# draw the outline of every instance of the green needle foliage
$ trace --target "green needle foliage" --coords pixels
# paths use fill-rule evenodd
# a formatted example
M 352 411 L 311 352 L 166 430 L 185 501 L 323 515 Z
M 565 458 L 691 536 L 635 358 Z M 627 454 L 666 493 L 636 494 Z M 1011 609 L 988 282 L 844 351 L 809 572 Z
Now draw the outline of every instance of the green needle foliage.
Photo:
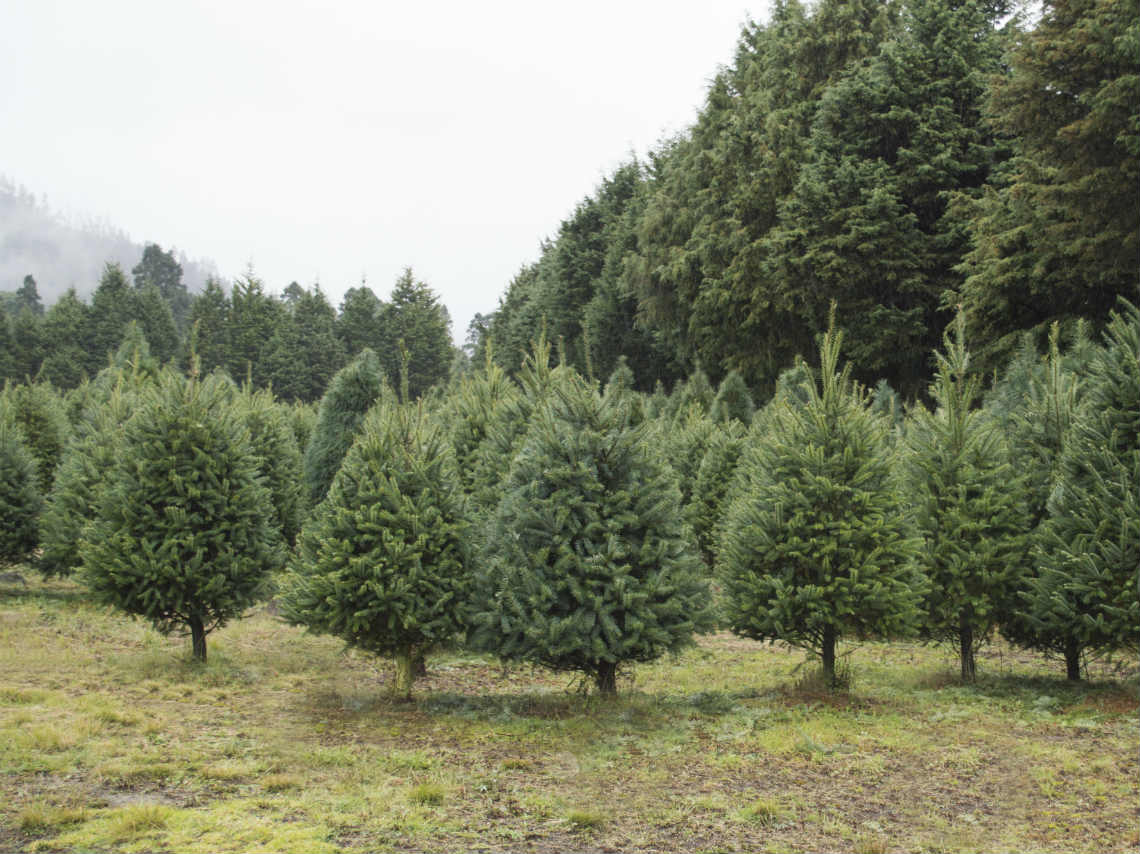
M 367 413 L 377 401 L 385 396 L 386 388 L 383 368 L 377 355 L 369 348 L 360 352 L 354 360 L 335 375 L 321 401 L 316 423 L 304 453 L 303 465 L 305 485 L 310 505 L 315 506 L 324 498 Z
M 257 461 L 246 430 L 232 404 L 233 390 L 230 384 L 212 376 L 201 382 L 167 375 L 158 388 L 147 393 L 137 414 L 124 426 L 118 461 L 99 497 L 97 519 L 85 529 L 80 545 L 84 577 L 98 600 L 150 621 L 160 633 L 189 628 L 195 660 L 206 659 L 206 634 L 243 613 L 257 598 L 267 573 L 284 563 L 279 537 L 272 526 L 273 512 L 269 496 L 257 472 Z
M 272 520 L 287 545 L 292 546 L 300 529 L 304 510 L 301 486 L 302 460 L 292 428 L 291 417 L 292 411 L 287 405 L 277 402 L 269 390 L 252 391 L 247 385 L 238 401 L 240 417 L 249 433 L 252 447 L 257 459 L 259 473 L 269 491 L 274 512 Z
M 24 444 L 18 430 L 0 418 L 0 520 L 0 560 L 14 562 L 22 559 L 36 547 L 38 535 L 37 519 L 42 505 L 35 460 Z
M 106 402 L 94 404 L 76 426 L 75 432 L 65 451 L 41 521 L 41 553 L 39 569 L 47 576 L 69 575 L 81 564 L 79 544 L 83 528 L 95 518 L 100 492 L 106 481 L 107 474 L 121 458 L 122 427 L 133 412 L 138 400 L 137 395 L 117 385 Z
M 582 672 L 593 679 L 600 693 L 614 693 L 618 666 L 629 661 L 649 661 L 690 644 L 694 635 L 711 627 L 709 596 L 687 526 L 683 524 L 676 482 L 650 442 L 645 427 L 632 427 L 626 395 L 600 395 L 574 374 L 557 378 L 512 464 L 487 540 L 487 571 L 480 576 L 480 598 L 471 642 L 508 660 L 531 660 L 554 669 Z
M 454 455 L 443 431 L 424 416 L 421 409 L 407 406 L 380 406 L 367 417 L 360 435 L 346 457 L 326 501 L 318 508 L 300 536 L 298 557 L 286 581 L 280 610 L 284 618 L 313 632 L 333 635 L 356 647 L 396 659 L 395 692 L 410 698 L 414 676 L 412 661 L 431 646 L 449 640 L 463 629 L 470 587 L 467 553 L 468 535 L 464 501 L 454 469 Z
M 904 459 L 905 483 L 923 542 L 919 560 L 930 584 L 926 602 L 927 618 L 923 631 L 933 639 L 958 644 L 962 680 L 975 679 L 975 655 L 978 645 L 990 635 L 1014 594 L 1026 565 L 1030 519 L 1025 499 L 1026 481 L 1012 470 L 1008 448 L 998 426 L 985 412 L 974 408 L 981 385 L 978 376 L 970 373 L 969 356 L 964 343 L 964 319 L 961 313 L 944 338 L 947 353 L 936 353 L 938 369 L 929 393 L 938 407 L 932 412 L 920 407 L 906 433 Z
M 820 378 L 800 387 L 809 395 L 802 405 L 777 404 L 765 413 L 765 431 L 757 435 L 741 460 L 741 481 L 726 515 L 718 565 L 725 592 L 725 615 L 733 632 L 760 640 L 785 641 L 820 656 L 827 681 L 836 686 L 835 659 L 837 641 L 844 634 L 889 636 L 907 634 L 918 625 L 921 578 L 913 568 L 914 543 L 893 482 L 883 422 L 870 411 L 867 393 L 851 381 L 849 367 L 836 371 L 842 337 L 833 326 L 822 341 Z
M 1039 576 L 1034 579 L 1030 615 L 1039 632 L 1061 644 L 1082 649 L 1140 649 L 1140 467 L 1140 311 L 1126 302 L 1123 311 L 1113 314 L 1106 333 L 1106 348 L 1090 365 L 1085 402 L 1074 421 L 1060 457 L 1058 478 L 1048 504 L 1048 517 L 1038 531 L 1036 555 L 1040 565 Z M 1079 678 L 1079 671 L 1067 651 L 1069 678 Z
M 36 383 L 7 386 L 0 395 L 0 418 L 20 431 L 25 445 L 36 461 L 38 482 L 45 491 L 50 489 L 64 448 L 70 436 L 71 428 L 62 399 L 48 383 Z

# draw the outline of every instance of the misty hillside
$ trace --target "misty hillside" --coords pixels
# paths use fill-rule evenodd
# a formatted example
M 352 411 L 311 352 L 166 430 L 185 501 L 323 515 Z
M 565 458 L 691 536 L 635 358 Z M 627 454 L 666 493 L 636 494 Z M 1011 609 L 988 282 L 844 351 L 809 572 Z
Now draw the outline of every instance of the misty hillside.
M 140 260 L 144 247 L 132 241 L 127 234 L 106 223 L 94 220 L 74 221 L 52 210 L 25 188 L 0 176 L 0 292 L 18 290 L 26 274 L 34 275 L 41 298 L 45 304 L 51 304 L 71 286 L 82 297 L 92 294 L 98 284 L 105 264 L 112 260 L 129 272 Z M 183 281 L 190 292 L 203 290 L 207 276 L 217 274 L 211 263 L 191 260 L 175 252 L 183 269 Z

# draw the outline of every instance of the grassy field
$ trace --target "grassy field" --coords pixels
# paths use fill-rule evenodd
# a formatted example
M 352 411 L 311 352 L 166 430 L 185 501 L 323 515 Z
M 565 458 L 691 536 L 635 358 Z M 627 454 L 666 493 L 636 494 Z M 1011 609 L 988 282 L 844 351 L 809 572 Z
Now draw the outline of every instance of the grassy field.
M 280 624 L 262 611 L 211 636 L 209 665 L 189 664 L 188 640 L 159 637 L 148 626 L 86 605 L 82 588 L 67 581 L 42 584 L 28 572 L 29 586 L 0 585 L 0 850 L 230 851 L 476 850 L 763 851 L 1124 851 L 1140 847 L 1140 742 L 1135 661 L 1095 664 L 1091 683 L 1070 687 L 1057 664 L 998 645 L 985 650 L 974 687 L 957 684 L 955 659 L 945 650 L 912 644 L 868 643 L 850 650 L 851 691 L 836 695 L 817 690 L 802 675 L 803 653 L 716 634 L 684 656 L 627 672 L 615 702 L 582 695 L 569 677 L 458 654 L 435 656 L 412 704 L 388 698 L 389 664 Z

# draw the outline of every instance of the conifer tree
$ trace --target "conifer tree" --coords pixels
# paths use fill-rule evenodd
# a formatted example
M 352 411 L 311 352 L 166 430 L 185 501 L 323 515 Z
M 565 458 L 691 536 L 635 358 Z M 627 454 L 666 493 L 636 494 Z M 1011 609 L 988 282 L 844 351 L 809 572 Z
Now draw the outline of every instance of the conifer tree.
M 199 369 L 206 373 L 230 363 L 227 336 L 227 330 L 229 322 L 230 304 L 219 281 L 212 277 L 207 280 L 205 290 L 193 298 L 188 317 L 189 336 L 193 343 L 191 349 L 199 357 Z
M 11 562 L 19 561 L 35 549 L 38 539 L 38 523 L 42 502 L 34 458 L 24 445 L 19 429 L 4 419 L 0 419 L 0 520 L 0 561 Z
M 895 490 L 882 422 L 869 411 L 867 394 L 850 380 L 850 366 L 837 370 L 842 337 L 833 324 L 821 343 L 819 377 L 803 387 L 808 399 L 800 406 L 776 402 L 740 463 L 742 481 L 726 514 L 718 566 L 725 593 L 725 615 L 733 632 L 759 640 L 784 641 L 820 657 L 827 682 L 836 685 L 836 646 L 843 634 L 889 636 L 907 634 L 918 625 L 921 577 L 913 568 L 914 545 L 905 513 Z
M 675 479 L 651 446 L 646 427 L 630 427 L 627 402 L 620 396 L 601 396 L 578 377 L 564 375 L 553 386 L 547 403 L 540 407 L 512 466 L 487 544 L 487 569 L 479 575 L 480 595 L 471 643 L 508 660 L 530 660 L 558 670 L 578 671 L 592 678 L 600 693 L 614 693 L 618 668 L 627 661 L 649 661 L 691 643 L 693 635 L 712 626 L 708 589 L 699 576 L 699 562 L 682 519 Z
M 477 460 L 478 450 L 485 440 L 501 408 L 517 403 L 520 391 L 505 372 L 488 357 L 484 370 L 472 373 L 464 377 L 443 405 L 440 415 L 441 423 L 446 425 L 449 439 L 455 452 L 457 473 L 464 492 L 470 495 L 474 491 L 477 479 Z
M 395 693 L 410 699 L 414 677 L 413 660 L 431 646 L 448 640 L 463 629 L 470 587 L 464 502 L 453 467 L 455 462 L 443 431 L 427 419 L 420 408 L 380 404 L 369 415 L 333 483 L 328 496 L 301 533 L 298 556 L 287 579 L 281 607 L 284 618 L 311 631 L 338 636 L 354 647 L 396 658 Z
M 1064 647 L 1069 679 L 1079 678 L 1079 651 L 1090 649 L 1128 649 L 1135 653 L 1140 646 L 1140 458 L 1140 311 L 1126 302 L 1111 319 L 1106 332 L 1106 346 L 1090 365 L 1086 398 L 1073 422 L 1058 461 L 1058 475 L 1048 503 L 1048 517 L 1037 532 L 1035 555 L 1041 569 L 1031 585 L 1030 616 L 1040 634 Z
M 151 345 L 154 356 L 162 364 L 174 359 L 178 352 L 180 340 L 175 319 L 170 306 L 155 285 L 147 285 L 135 294 L 136 314 L 144 336 Z
M 121 458 L 121 445 L 123 426 L 130 416 L 138 400 L 137 394 L 120 380 L 104 402 L 95 402 L 80 419 L 65 450 L 41 520 L 40 542 L 42 551 L 38 566 L 46 576 L 69 575 L 80 565 L 79 543 L 84 526 L 94 520 L 99 502 L 99 493 L 107 481 L 107 476 Z
M 733 419 L 746 426 L 750 424 L 755 411 L 755 406 L 750 392 L 740 372 L 732 369 L 723 379 L 718 389 L 717 394 L 709 413 L 710 418 L 715 422 L 723 424 Z
M 287 546 L 292 546 L 300 529 L 304 512 L 302 486 L 302 459 L 287 411 L 284 406 L 276 401 L 269 390 L 254 391 L 247 386 L 243 390 L 239 403 L 240 418 L 250 435 L 250 442 L 257 461 L 257 468 L 269 493 L 274 512 L 272 521 Z
M 933 412 L 920 407 L 907 429 L 904 455 L 905 483 L 922 541 L 919 562 L 929 584 L 924 632 L 932 638 L 958 646 L 962 680 L 973 680 L 976 674 L 975 655 L 979 644 L 987 639 L 1007 607 L 1026 564 L 1028 519 L 1024 481 L 1011 467 L 1009 449 L 996 425 L 976 407 L 981 381 L 971 370 L 964 338 L 964 317 L 960 314 L 944 337 L 946 353 L 935 352 L 938 368 L 929 394 L 938 408 Z
M 124 331 L 136 312 L 135 295 L 129 286 L 121 268 L 117 264 L 109 263 L 105 268 L 99 284 L 92 298 L 91 308 L 87 315 L 87 327 L 86 342 L 87 360 L 86 369 L 89 376 L 94 376 L 104 365 L 109 354 L 117 348 L 123 336 Z
M 316 424 L 305 450 L 303 464 L 305 484 L 310 505 L 315 506 L 324 498 L 369 409 L 386 394 L 383 368 L 376 354 L 369 349 L 365 349 L 349 364 L 335 375 L 321 401 Z
M 284 555 L 271 524 L 273 512 L 267 490 L 261 484 L 249 439 L 232 406 L 233 387 L 212 376 L 200 381 L 167 374 L 158 389 L 150 391 L 136 415 L 124 427 L 119 460 L 99 498 L 97 519 L 85 529 L 80 545 L 83 576 L 97 600 L 150 621 L 160 633 L 188 628 L 195 660 L 206 661 L 206 634 L 242 614 L 258 597 L 268 572 L 281 567 Z
M 74 288 L 70 288 L 48 310 L 44 317 L 42 327 L 43 338 L 49 349 L 42 366 L 41 378 L 59 388 L 70 389 L 76 387 L 85 376 L 88 365 L 88 358 L 84 350 L 84 337 L 88 328 L 88 307 L 78 299 Z
M 746 442 L 746 428 L 737 420 L 731 420 L 717 426 L 708 436 L 706 448 L 696 473 L 690 499 L 684 509 L 685 517 L 692 528 L 703 559 L 709 569 L 713 568 L 716 545 L 720 537 L 720 528 L 726 506 L 725 499 L 733 482 L 738 464 Z
M 25 445 L 36 461 L 39 488 L 46 492 L 50 490 L 63 450 L 69 438 L 71 429 L 62 400 L 57 392 L 47 383 L 36 382 L 31 384 L 7 385 L 0 395 L 0 421 L 6 421 L 19 430 Z

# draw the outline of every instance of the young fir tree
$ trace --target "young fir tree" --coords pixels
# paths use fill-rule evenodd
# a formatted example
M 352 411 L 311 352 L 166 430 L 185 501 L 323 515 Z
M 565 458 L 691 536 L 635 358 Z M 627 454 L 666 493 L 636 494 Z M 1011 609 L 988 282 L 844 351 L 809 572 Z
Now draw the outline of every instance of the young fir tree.
M 375 353 L 369 349 L 361 351 L 353 361 L 334 376 L 320 404 L 317 421 L 304 453 L 303 466 L 306 491 L 311 506 L 316 506 L 325 496 L 367 413 L 377 401 L 384 397 L 386 389 L 383 367 Z
M 1076 372 L 1068 368 L 1059 351 L 1059 324 L 1054 323 L 1051 329 L 1048 354 L 1042 366 L 1037 358 L 1032 370 L 1023 370 L 1020 357 L 1014 359 L 1008 379 L 1015 385 L 1024 387 L 1021 404 L 1007 409 L 1008 393 L 999 393 L 987 400 L 987 410 L 1008 411 L 1005 416 L 1011 441 L 1011 452 L 1015 467 L 1024 473 L 1029 529 L 1036 535 L 1047 516 L 1048 498 L 1056 483 L 1060 458 L 1084 390 Z M 1040 632 L 1027 611 L 1031 592 L 1038 578 L 1038 563 L 1031 559 L 1021 576 L 1009 606 L 1009 612 L 1003 616 L 1001 630 L 1005 637 L 1018 645 L 1065 657 L 1070 678 L 1078 678 L 1082 647 L 1077 637 L 1069 632 Z
M 29 385 L 6 386 L 0 396 L 0 421 L 6 421 L 19 430 L 24 438 L 24 444 L 36 460 L 38 483 L 44 491 L 50 490 L 63 450 L 70 436 L 71 428 L 61 396 L 48 384 L 37 382 Z
M 138 394 L 119 383 L 105 403 L 95 403 L 77 423 L 74 433 L 65 450 L 41 520 L 41 555 L 38 564 L 41 571 L 48 576 L 69 575 L 81 564 L 79 544 L 83 528 L 95 518 L 100 491 L 105 484 L 107 475 L 121 458 L 121 442 L 123 427 L 138 403 Z
M 0 418 L 0 518 L 4 519 L 0 527 L 0 561 L 11 562 L 19 561 L 35 549 L 38 538 L 38 520 L 42 504 L 35 459 L 25 446 L 17 428 Z
M 1106 334 L 1106 347 L 1090 366 L 1086 396 L 1061 452 L 1056 483 L 1048 503 L 1048 518 L 1038 530 L 1035 553 L 1041 570 L 1032 585 L 1030 616 L 1042 635 L 1086 649 L 1128 649 L 1135 653 L 1140 645 L 1140 539 L 1140 311 L 1126 303 L 1124 309 L 1112 316 Z M 1079 664 L 1066 650 L 1068 677 L 1079 678 Z
M 822 342 L 819 380 L 801 386 L 808 398 L 801 406 L 778 403 L 767 413 L 764 432 L 758 434 L 740 462 L 742 482 L 726 514 L 718 567 L 724 587 L 725 615 L 733 632 L 759 640 L 784 641 L 820 656 L 827 681 L 836 686 L 836 646 L 844 634 L 890 636 L 906 634 L 918 626 L 921 577 L 913 568 L 914 545 L 905 513 L 896 492 L 882 422 L 870 412 L 867 393 L 850 380 L 850 367 L 837 371 L 842 336 L 833 324 Z
M 746 443 L 746 428 L 737 420 L 731 420 L 717 426 L 708 436 L 707 446 L 697 471 L 690 499 L 684 508 L 685 518 L 692 528 L 703 559 L 710 571 L 713 567 L 715 548 L 720 536 L 720 528 L 726 506 L 725 501 Z
M 136 415 L 124 426 L 119 459 L 99 497 L 97 519 L 85 529 L 80 544 L 83 576 L 97 600 L 148 620 L 162 633 L 188 628 L 195 660 L 206 661 L 206 634 L 239 615 L 258 598 L 267 573 L 283 564 L 283 550 L 271 522 L 273 514 L 269 496 L 257 473 L 255 454 L 232 403 L 233 387 L 212 376 L 201 381 L 167 375 L 158 389 L 149 392 Z
M 395 693 L 409 699 L 415 674 L 412 661 L 429 647 L 450 639 L 463 629 L 470 587 L 464 500 L 453 468 L 454 458 L 443 431 L 427 419 L 420 408 L 380 404 L 369 415 L 333 483 L 328 497 L 305 527 L 299 541 L 299 554 L 286 581 L 281 607 L 284 619 L 318 633 L 331 634 L 372 653 L 395 656 L 396 665 Z
M 979 378 L 970 372 L 969 357 L 964 340 L 964 319 L 961 313 L 944 337 L 946 354 L 936 352 L 937 372 L 929 393 L 937 408 L 932 412 L 920 407 L 907 429 L 904 456 L 905 486 L 923 542 L 919 562 L 929 582 L 924 633 L 934 639 L 958 645 L 962 680 L 975 679 L 975 653 L 980 643 L 988 638 L 1008 604 L 1026 564 L 1028 517 L 1023 479 L 1012 470 L 1008 447 L 996 424 L 975 406 L 980 388 Z
M 269 390 L 254 391 L 247 386 L 243 390 L 239 405 L 240 418 L 249 432 L 252 447 L 257 459 L 259 473 L 269 491 L 274 512 L 273 523 L 288 546 L 292 546 L 300 529 L 304 511 L 301 483 L 302 473 L 302 461 L 288 413 L 284 405 L 276 401 Z
M 488 351 L 484 370 L 465 375 L 441 408 L 440 419 L 447 427 L 448 436 L 455 452 L 458 477 L 465 493 L 472 494 L 476 484 L 476 464 L 478 450 L 485 440 L 502 407 L 518 404 L 519 389 L 502 369 L 493 362 Z
M 744 425 L 749 425 L 755 412 L 755 406 L 750 392 L 740 372 L 735 370 L 729 372 L 721 382 L 715 399 L 708 415 L 715 422 L 723 424 L 731 420 L 735 420 Z
M 619 665 L 632 661 L 650 661 L 691 643 L 693 635 L 712 626 L 708 589 L 700 577 L 700 563 L 682 520 L 675 478 L 656 452 L 645 428 L 630 426 L 628 406 L 622 396 L 601 396 L 576 376 L 562 375 L 554 385 L 546 404 L 540 407 L 511 468 L 491 528 L 471 643 L 508 660 L 530 660 L 555 669 L 582 672 L 593 679 L 600 693 L 613 694 Z

